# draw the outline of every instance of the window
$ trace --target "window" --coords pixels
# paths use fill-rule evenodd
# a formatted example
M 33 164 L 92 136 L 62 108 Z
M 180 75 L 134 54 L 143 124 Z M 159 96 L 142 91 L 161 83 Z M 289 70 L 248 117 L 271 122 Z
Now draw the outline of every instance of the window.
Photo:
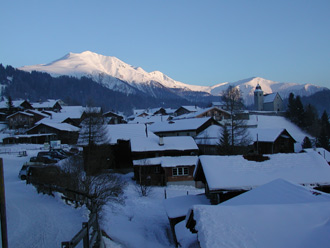
M 189 175 L 189 168 L 185 167 L 179 167 L 177 168 L 173 168 L 172 171 L 172 175 L 175 176 L 180 176 Z

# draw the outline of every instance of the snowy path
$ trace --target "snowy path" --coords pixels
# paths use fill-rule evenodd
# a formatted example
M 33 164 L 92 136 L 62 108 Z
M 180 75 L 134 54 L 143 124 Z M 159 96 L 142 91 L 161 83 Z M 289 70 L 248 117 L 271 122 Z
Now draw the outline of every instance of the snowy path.
M 65 204 L 57 197 L 53 197 L 46 195 L 38 194 L 33 186 L 24 184 L 25 182 L 18 179 L 18 173 L 23 163 L 27 161 L 29 157 L 18 157 L 15 155 L 6 155 L 0 156 L 3 158 L 6 196 L 7 223 L 8 229 L 8 239 L 9 247 L 60 247 L 62 241 L 70 240 L 81 227 L 83 221 L 87 221 L 85 217 L 86 213 L 86 209 L 75 209 Z M 28 156 L 33 156 L 35 151 L 28 152 Z
M 154 187 L 152 193 L 146 197 L 140 197 L 135 189 L 134 182 L 130 179 L 134 174 L 127 174 L 126 179 L 130 182 L 125 192 L 126 200 L 124 206 L 115 205 L 112 209 L 109 205 L 105 212 L 103 222 L 100 224 L 110 237 L 122 245 L 122 247 L 133 248 L 143 247 L 148 248 L 175 247 L 168 219 L 165 210 L 163 202 L 164 198 L 164 191 L 165 187 Z M 166 187 L 168 197 L 173 197 L 186 194 L 188 189 L 189 194 L 197 194 L 203 192 L 203 190 L 199 190 L 192 187 L 180 186 Z

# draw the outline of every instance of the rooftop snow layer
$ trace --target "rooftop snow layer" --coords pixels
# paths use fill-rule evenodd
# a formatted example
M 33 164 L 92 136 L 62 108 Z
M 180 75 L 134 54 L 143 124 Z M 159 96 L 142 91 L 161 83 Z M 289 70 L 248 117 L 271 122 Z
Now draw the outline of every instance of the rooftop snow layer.
M 223 189 L 250 189 L 269 182 L 277 178 L 281 178 L 300 184 L 317 184 L 326 185 L 330 184 L 330 168 L 326 161 L 317 153 L 300 153 L 296 154 L 281 154 L 269 155 L 270 159 L 263 162 L 248 161 L 241 156 L 200 156 L 200 161 L 210 190 Z
M 328 247 L 330 240 L 329 232 L 330 228 L 329 222 L 330 216 L 330 202 L 328 194 L 313 194 L 309 189 L 288 183 L 282 180 L 277 180 L 239 196 L 239 200 L 232 199 L 219 205 L 213 206 L 197 205 L 192 208 L 194 220 L 196 220 L 196 224 L 195 228 L 198 232 L 198 240 L 202 248 L 225 247 L 244 247 L 248 248 L 261 247 L 275 248 L 280 247 Z
M 164 145 L 159 145 L 159 137 L 155 136 L 151 136 L 153 137 L 140 137 L 132 138 L 131 141 L 131 148 L 132 152 L 156 151 L 174 150 L 178 150 L 182 151 L 187 150 L 198 150 L 198 147 L 196 143 L 193 138 L 189 136 L 169 137 L 163 137 Z

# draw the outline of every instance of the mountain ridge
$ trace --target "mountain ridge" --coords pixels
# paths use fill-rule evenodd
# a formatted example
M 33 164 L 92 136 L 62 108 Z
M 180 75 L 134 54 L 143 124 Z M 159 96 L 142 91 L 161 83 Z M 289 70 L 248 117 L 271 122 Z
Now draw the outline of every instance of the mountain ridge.
M 80 53 L 69 53 L 59 59 L 55 60 L 51 63 L 20 67 L 18 69 L 30 72 L 34 70 L 48 73 L 54 76 L 59 76 L 64 75 L 78 77 L 86 76 L 112 90 L 118 91 L 127 94 L 136 94 L 137 91 L 141 91 L 152 96 L 157 98 L 164 91 L 180 95 L 181 97 L 189 99 L 189 95 L 193 95 L 198 92 L 212 96 L 220 96 L 223 91 L 230 85 L 237 87 L 241 90 L 243 98 L 248 106 L 253 103 L 253 92 L 258 83 L 267 95 L 274 92 L 279 92 L 282 98 L 287 98 L 291 92 L 297 95 L 308 96 L 322 90 L 328 88 L 309 84 L 287 83 L 273 81 L 259 77 L 253 77 L 233 82 L 229 82 L 219 83 L 212 86 L 200 86 L 183 83 L 175 80 L 171 78 L 159 71 L 146 72 L 143 68 L 130 65 L 115 57 L 102 55 L 88 51 Z

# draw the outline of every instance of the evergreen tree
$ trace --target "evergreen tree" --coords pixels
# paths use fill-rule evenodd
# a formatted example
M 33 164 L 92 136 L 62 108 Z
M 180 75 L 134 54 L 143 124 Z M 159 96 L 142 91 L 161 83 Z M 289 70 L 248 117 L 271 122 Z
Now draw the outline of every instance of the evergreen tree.
M 305 148 L 303 149 L 308 148 L 312 148 L 312 143 L 310 139 L 308 139 L 310 138 L 306 136 L 303 141 L 302 146 L 302 148 Z
M 302 128 L 304 127 L 304 116 L 305 114 L 303 104 L 302 104 L 300 96 L 297 96 L 295 100 L 295 114 L 294 112 L 295 120 L 295 124 Z
M 218 154 L 221 155 L 231 155 L 232 153 L 232 147 L 230 143 L 231 138 L 230 133 L 226 125 L 225 125 L 222 130 L 218 145 L 217 146 Z
M 317 144 L 319 147 L 323 147 L 324 149 L 329 150 L 330 146 L 330 140 L 329 142 L 330 136 L 330 126 L 329 119 L 328 115 L 326 111 L 324 111 L 321 118 L 320 123 L 321 127 L 319 135 L 317 139 Z
M 11 96 L 9 94 L 8 99 L 8 100 L 6 104 L 7 104 L 7 111 L 8 115 L 9 115 L 13 114 L 14 110 L 14 107 Z

